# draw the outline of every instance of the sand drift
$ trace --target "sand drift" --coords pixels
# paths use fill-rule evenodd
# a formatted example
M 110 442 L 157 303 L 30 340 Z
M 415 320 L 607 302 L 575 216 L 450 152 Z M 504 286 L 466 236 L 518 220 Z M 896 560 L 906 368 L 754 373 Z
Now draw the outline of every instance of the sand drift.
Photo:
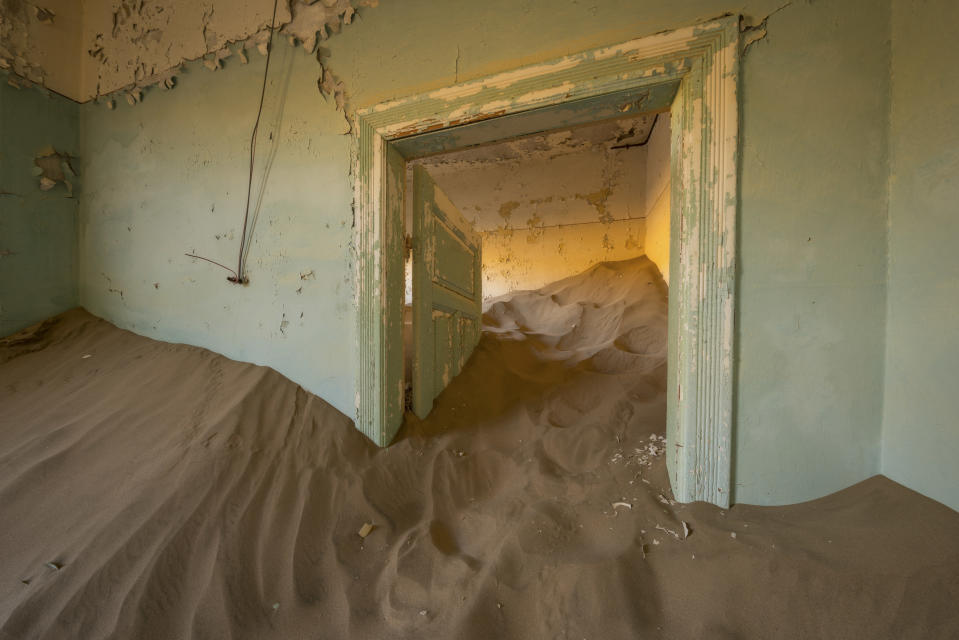
M 959 636 L 959 514 L 880 477 L 818 501 L 783 508 L 686 506 L 674 503 L 665 474 L 666 287 L 650 260 L 599 264 L 577 277 L 495 301 L 487 309 L 483 339 L 464 371 L 440 397 L 427 421 L 409 418 L 394 446 L 378 450 L 354 429 L 349 419 L 271 369 L 235 362 L 200 348 L 161 343 L 123 331 L 81 310 L 69 312 L 0 343 L 0 639 L 124 638 L 476 638 L 795 637 L 894 638 Z

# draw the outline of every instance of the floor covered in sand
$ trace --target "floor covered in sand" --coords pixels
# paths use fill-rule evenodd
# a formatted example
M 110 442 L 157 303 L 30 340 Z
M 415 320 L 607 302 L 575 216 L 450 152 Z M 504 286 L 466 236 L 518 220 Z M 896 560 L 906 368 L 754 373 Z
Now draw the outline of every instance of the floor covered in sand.
M 959 629 L 959 513 L 879 476 L 817 501 L 785 507 L 682 505 L 673 501 L 664 465 L 666 288 L 652 262 L 643 259 L 601 264 L 576 277 L 494 302 L 485 316 L 486 331 L 473 357 L 423 422 L 410 417 L 394 446 L 379 450 L 364 439 L 344 415 L 268 368 L 232 361 L 200 348 L 153 342 L 76 309 L 0 343 L 0 638 L 452 638 L 957 638 Z

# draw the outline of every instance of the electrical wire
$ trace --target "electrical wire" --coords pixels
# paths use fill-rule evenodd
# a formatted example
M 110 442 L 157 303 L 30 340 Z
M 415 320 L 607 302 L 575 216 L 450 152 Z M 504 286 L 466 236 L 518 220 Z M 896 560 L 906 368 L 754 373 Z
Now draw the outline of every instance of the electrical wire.
M 272 51 L 272 43 L 275 26 L 278 0 L 274 0 L 273 12 L 271 20 L 262 87 L 257 113 L 251 136 L 248 182 L 243 228 L 241 236 L 237 271 L 237 283 L 246 284 L 248 280 L 244 273 L 244 249 L 247 239 L 247 232 L 255 158 L 257 133 L 262 113 Z
M 240 240 L 239 255 L 236 271 L 214 260 L 191 253 L 185 254 L 186 256 L 206 261 L 222 268 L 234 274 L 226 279 L 233 284 L 248 284 L 249 280 L 244 273 L 244 252 L 247 242 L 247 234 L 254 167 L 255 167 L 256 141 L 264 103 L 270 63 L 272 52 L 272 44 L 276 21 L 276 16 L 278 5 L 278 0 L 274 0 L 273 11 L 270 26 L 264 72 L 258 108 L 251 136 L 250 147 L 250 156 L 247 191 L 242 233 Z

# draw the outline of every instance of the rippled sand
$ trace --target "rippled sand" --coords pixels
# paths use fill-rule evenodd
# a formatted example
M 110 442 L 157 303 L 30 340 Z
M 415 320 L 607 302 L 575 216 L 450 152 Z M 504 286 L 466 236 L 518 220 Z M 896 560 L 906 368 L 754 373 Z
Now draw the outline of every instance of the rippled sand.
M 879 476 L 815 502 L 776 508 L 674 504 L 664 466 L 666 287 L 652 263 L 642 259 L 598 265 L 580 276 L 495 302 L 488 310 L 482 344 L 424 422 L 411 417 L 393 446 L 379 450 L 364 439 L 345 416 L 269 368 L 238 363 L 202 349 L 153 341 L 122 330 L 77 309 L 0 343 L 0 638 L 244 638 L 576 638 L 959 638 L 959 514 Z M 366 522 L 375 525 L 366 538 L 357 534 Z

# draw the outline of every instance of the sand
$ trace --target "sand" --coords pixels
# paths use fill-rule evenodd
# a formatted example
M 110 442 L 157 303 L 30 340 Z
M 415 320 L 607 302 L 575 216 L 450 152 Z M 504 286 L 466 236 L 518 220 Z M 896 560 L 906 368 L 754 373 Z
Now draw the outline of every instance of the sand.
M 270 369 L 232 361 L 201 348 L 161 343 L 123 331 L 78 309 L 0 343 L 0 638 L 236 638 L 518 638 L 959 638 L 959 513 L 879 476 L 815 502 L 775 508 L 673 504 L 663 459 L 666 287 L 646 258 L 601 265 L 561 283 L 494 302 L 486 314 L 487 331 L 466 369 L 440 397 L 428 421 L 409 420 L 393 447 L 381 450 L 368 443 L 342 414 Z

